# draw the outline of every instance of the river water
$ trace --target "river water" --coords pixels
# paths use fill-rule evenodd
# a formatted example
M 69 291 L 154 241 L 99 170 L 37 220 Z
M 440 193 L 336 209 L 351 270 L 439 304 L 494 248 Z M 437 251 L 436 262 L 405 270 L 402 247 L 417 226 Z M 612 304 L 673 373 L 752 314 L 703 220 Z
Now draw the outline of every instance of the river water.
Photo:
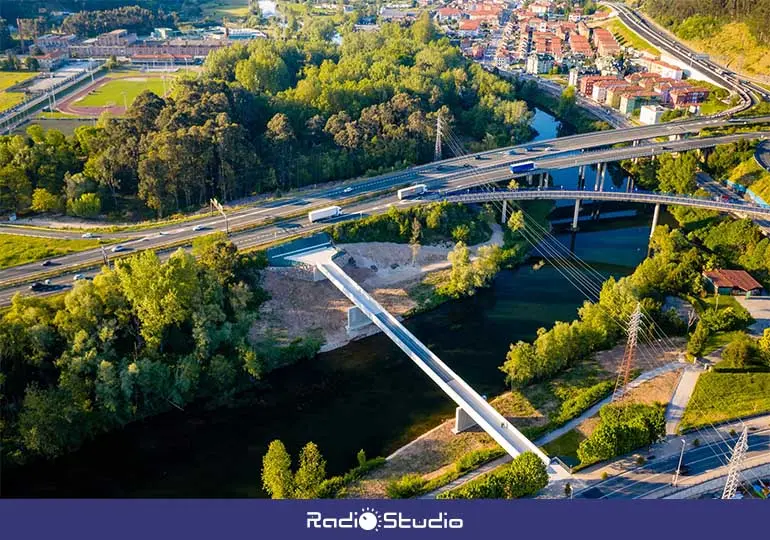
M 270 440 L 281 439 L 294 456 L 306 441 L 316 441 L 327 460 L 330 474 L 339 474 L 355 465 L 355 453 L 363 447 L 368 456 L 386 455 L 454 413 L 454 404 L 384 335 L 375 335 L 266 376 L 264 388 L 245 396 L 237 407 L 208 410 L 201 406 L 170 412 L 99 437 L 74 453 L 52 461 L 4 471 L 2 494 L 6 496 L 66 496 L 113 497 L 124 496 L 207 497 L 263 496 L 260 487 L 260 461 Z M 442 305 L 435 310 L 412 318 L 405 325 L 465 380 L 481 393 L 491 396 L 504 391 L 503 374 L 498 370 L 512 341 L 533 339 L 539 326 L 550 327 L 555 320 L 572 321 L 583 298 L 554 268 L 525 266 L 500 273 L 491 286 L 472 297 Z M 649 226 L 627 221 L 620 225 L 606 224 L 601 230 L 577 234 L 575 252 L 600 270 L 617 275 L 630 273 L 645 255 Z M 554 137 L 558 128 L 553 118 L 539 111 L 534 123 L 541 139 Z M 556 173 L 565 183 L 573 181 L 566 172 Z M 558 237 L 569 245 L 568 234 Z

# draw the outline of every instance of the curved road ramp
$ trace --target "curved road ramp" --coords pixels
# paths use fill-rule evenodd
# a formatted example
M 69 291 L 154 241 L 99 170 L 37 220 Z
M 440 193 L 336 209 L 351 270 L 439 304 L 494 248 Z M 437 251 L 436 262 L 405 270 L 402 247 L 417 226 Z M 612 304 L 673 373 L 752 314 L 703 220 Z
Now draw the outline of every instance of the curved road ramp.
M 338 266 L 333 260 L 338 251 L 332 246 L 321 246 L 317 249 L 288 256 L 288 259 L 316 268 L 396 344 L 476 423 L 513 457 L 527 451 L 535 453 L 547 466 L 549 475 L 552 480 L 570 477 L 569 472 L 555 460 L 552 460 L 513 426 L 482 397 L 446 365 Z

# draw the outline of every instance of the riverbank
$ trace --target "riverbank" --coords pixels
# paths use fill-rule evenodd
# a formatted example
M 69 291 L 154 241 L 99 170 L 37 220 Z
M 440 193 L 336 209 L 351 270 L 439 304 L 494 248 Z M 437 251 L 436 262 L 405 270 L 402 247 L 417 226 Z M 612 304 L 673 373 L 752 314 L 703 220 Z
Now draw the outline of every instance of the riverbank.
M 343 347 L 353 341 L 379 333 L 378 327 L 370 325 L 350 336 L 346 329 L 347 311 L 352 305 L 329 281 L 313 282 L 299 278 L 296 270 L 289 268 L 271 268 L 264 272 L 263 287 L 272 298 L 262 305 L 259 319 L 252 329 L 252 338 L 257 340 L 268 335 L 287 343 L 313 332 L 319 333 L 324 342 L 319 352 L 328 352 Z M 344 270 L 391 313 L 400 320 L 421 306 L 413 293 L 416 287 L 431 275 L 452 267 L 447 257 L 454 247 L 451 243 L 423 246 L 414 252 L 411 245 L 386 242 L 363 242 L 336 245 L 346 255 L 339 260 L 344 262 Z M 483 245 L 503 245 L 503 230 L 495 223 L 491 237 L 487 241 L 470 247 L 473 257 Z

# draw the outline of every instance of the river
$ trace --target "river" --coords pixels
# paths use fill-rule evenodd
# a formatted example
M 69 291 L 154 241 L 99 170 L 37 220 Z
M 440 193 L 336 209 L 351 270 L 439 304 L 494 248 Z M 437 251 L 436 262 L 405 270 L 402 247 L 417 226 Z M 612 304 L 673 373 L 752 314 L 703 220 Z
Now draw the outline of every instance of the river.
M 260 464 L 268 443 L 275 438 L 283 440 L 294 456 L 306 441 L 316 441 L 327 460 L 330 474 L 339 474 L 355 465 L 355 453 L 363 447 L 368 456 L 386 455 L 454 413 L 454 404 L 384 335 L 375 335 L 266 376 L 266 388 L 246 395 L 237 407 L 210 409 L 198 405 L 160 415 L 97 438 L 75 452 L 52 461 L 4 471 L 3 492 L 4 496 L 107 497 L 222 497 L 263 496 L 260 487 Z M 529 265 L 500 273 L 491 286 L 472 297 L 449 303 L 410 319 L 405 325 L 464 379 L 481 393 L 492 396 L 504 390 L 502 373 L 498 370 L 512 341 L 533 339 L 539 326 L 550 327 L 555 320 L 573 320 L 584 298 L 553 268 L 546 266 L 536 271 Z M 619 225 L 605 224 L 600 230 L 577 234 L 575 252 L 599 269 L 616 274 L 629 274 L 645 255 L 649 226 L 627 221 Z M 557 128 L 554 119 L 539 111 L 534 123 L 541 139 L 553 137 Z M 565 182 L 571 181 L 567 173 L 557 173 Z M 569 235 L 559 235 L 568 244 Z

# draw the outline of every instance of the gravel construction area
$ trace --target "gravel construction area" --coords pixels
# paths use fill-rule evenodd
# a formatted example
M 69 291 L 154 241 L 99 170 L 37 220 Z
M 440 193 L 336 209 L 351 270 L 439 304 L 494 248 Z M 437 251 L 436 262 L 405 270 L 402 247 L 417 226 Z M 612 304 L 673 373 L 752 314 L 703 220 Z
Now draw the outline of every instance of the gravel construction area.
M 261 307 L 260 318 L 253 330 L 253 338 L 269 334 L 288 341 L 305 336 L 312 330 L 320 330 L 326 339 L 321 351 L 328 351 L 346 345 L 351 339 L 346 330 L 347 310 L 352 304 L 328 281 L 313 282 L 298 278 L 298 273 L 292 268 L 269 268 L 264 272 L 263 286 L 272 298 Z M 420 282 L 427 273 L 450 267 L 447 257 L 454 245 L 421 246 L 413 255 L 412 247 L 406 244 L 374 242 L 370 243 L 338 244 L 338 248 L 347 254 L 338 262 L 349 275 L 396 317 L 401 317 L 417 305 L 410 297 L 408 291 Z M 502 231 L 498 226 L 489 241 L 472 247 L 473 252 L 483 245 L 502 242 Z M 354 339 L 370 335 L 378 331 L 373 325 L 360 331 Z

